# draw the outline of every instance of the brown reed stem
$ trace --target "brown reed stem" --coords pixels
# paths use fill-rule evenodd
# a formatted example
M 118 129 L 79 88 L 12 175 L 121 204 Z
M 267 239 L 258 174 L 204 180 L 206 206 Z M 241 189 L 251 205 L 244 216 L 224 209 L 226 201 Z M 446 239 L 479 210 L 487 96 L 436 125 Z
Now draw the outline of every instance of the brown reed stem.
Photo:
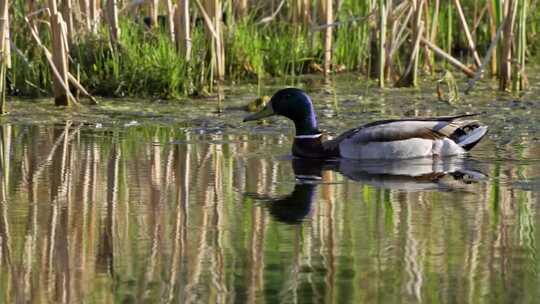
M 0 0 L 0 114 L 4 114 L 6 111 L 6 93 L 7 85 L 6 83 L 7 69 L 9 69 L 11 65 L 11 60 L 9 36 L 9 11 L 8 0 Z
M 50 66 L 53 73 L 53 77 L 54 83 L 60 87 L 60 93 L 66 91 L 66 99 L 70 101 L 76 102 L 76 100 L 71 93 L 68 86 L 67 81 L 67 75 L 65 82 L 61 73 L 58 69 L 54 61 L 53 56 L 47 48 L 42 44 L 41 40 L 38 35 L 37 32 L 31 24 L 29 20 L 25 16 L 25 20 L 30 28 L 30 32 L 32 36 L 38 45 L 40 47 L 44 50 L 45 56 Z M 57 15 L 61 17 L 57 12 Z M 55 97 L 56 99 L 56 92 Z
M 91 104 L 96 105 L 98 104 L 98 101 L 83 87 L 75 76 L 68 71 L 68 79 L 80 92 L 91 100 Z M 43 45 L 36 31 L 27 18 L 25 18 L 27 23 L 30 28 L 31 34 L 37 44 L 41 47 L 44 52 L 46 57 L 50 64 L 52 64 L 52 55 L 50 51 Z M 51 65 L 52 70 L 53 68 L 53 74 L 55 68 Z M 76 98 L 73 99 L 77 100 Z
M 435 44 L 438 31 L 438 20 L 440 8 L 440 0 L 435 0 L 435 5 L 432 20 L 432 24 L 431 31 L 429 39 L 433 44 L 434 42 Z
M 83 19 L 83 21 L 79 20 L 83 25 L 86 30 L 86 31 L 90 32 L 91 30 L 91 25 L 90 6 L 90 1 L 88 0 L 79 0 L 79 7 L 80 13 Z
M 459 0 L 454 0 L 454 1 L 461 24 L 466 36 L 468 44 L 469 49 L 472 51 L 474 60 L 477 66 L 481 66 L 481 61 L 476 49 L 476 47 L 471 35 L 461 4 Z
M 476 72 L 474 76 L 474 77 L 469 80 L 467 88 L 465 90 L 465 94 L 469 94 L 469 93 L 473 88 L 476 83 L 483 73 L 485 66 L 489 64 L 489 63 L 492 58 L 492 54 L 494 51 L 500 38 L 505 21 L 498 29 L 495 37 L 492 41 L 483 59 L 482 63 Z
M 332 54 L 332 27 L 327 27 L 325 30 L 325 35 L 324 68 L 324 75 L 326 79 L 329 76 L 331 68 Z M 325 23 L 330 25 L 333 21 L 333 5 L 332 0 L 325 0 Z
M 379 52 L 378 69 L 379 87 L 384 89 L 385 83 L 385 72 L 384 74 L 385 69 L 386 49 L 385 44 L 386 46 L 386 34 L 387 12 L 387 5 L 386 0 L 379 0 Z
M 99 28 L 100 16 L 100 0 L 89 0 L 90 2 L 90 27 L 91 31 L 93 34 L 97 34 Z
M 309 0 L 303 0 L 303 5 L 301 13 L 303 17 L 303 23 L 306 28 L 308 28 L 311 23 L 311 1 Z
M 237 19 L 242 19 L 246 16 L 248 8 L 248 1 L 246 0 L 235 0 L 234 3 L 234 7 L 235 11 L 234 12 Z
M 518 0 L 513 0 L 509 7 L 507 15 L 508 20 L 504 23 L 503 36 L 502 59 L 500 63 L 499 88 L 502 91 L 506 91 L 511 87 L 512 71 L 512 45 L 514 38 L 514 29 L 515 21 L 517 13 L 517 8 Z
M 67 38 L 69 42 L 73 41 L 74 36 L 74 32 L 73 13 L 72 0 L 63 0 L 62 3 L 62 15 L 67 27 Z
M 446 60 L 451 64 L 462 71 L 463 72 L 469 77 L 473 77 L 474 75 L 474 71 L 469 68 L 462 63 L 458 60 L 449 54 L 445 52 L 437 46 L 426 39 L 422 37 L 421 42 L 427 46 L 437 55 Z
M 192 46 L 190 28 L 189 5 L 189 0 L 180 0 L 175 10 L 175 28 L 176 42 L 177 48 L 184 56 L 187 62 L 189 62 L 191 58 L 191 50 Z
M 489 19 L 489 23 L 491 39 L 492 41 L 495 39 L 497 30 L 495 10 L 494 3 L 493 1 L 488 1 L 488 11 L 490 16 Z M 491 59 L 491 75 L 493 76 L 497 75 L 497 65 L 498 67 L 497 58 L 497 48 L 494 48 L 491 54 L 492 58 Z
M 527 20 L 528 0 L 522 0 L 519 9 L 518 34 L 517 37 L 517 62 L 515 71 L 514 84 L 513 89 L 516 91 L 520 91 L 526 88 L 528 84 L 526 73 L 525 74 L 527 51 Z
M 213 39 L 213 48 L 212 57 L 215 58 L 215 62 L 213 65 L 216 71 L 216 80 L 223 80 L 225 72 L 224 51 L 222 46 L 221 19 L 221 4 L 220 0 L 209 0 L 204 4 L 206 4 L 206 8 L 201 4 L 199 0 L 195 0 L 196 3 L 205 21 L 206 27 L 208 31 L 211 35 Z M 207 8 L 210 13 L 211 15 L 207 12 Z
M 6 104 L 7 86 L 6 81 L 7 71 L 7 67 L 5 63 L 1 61 L 0 66 L 0 115 L 6 114 L 7 110 Z
M 399 30 L 395 33 L 393 38 L 392 39 L 392 45 L 390 49 L 390 53 L 389 58 L 391 58 L 394 56 L 395 50 L 396 52 L 405 41 L 408 34 L 407 29 L 407 27 L 408 23 L 414 12 L 414 8 L 411 4 L 410 6 L 406 15 L 405 14 L 405 18 L 403 21 L 399 26 Z M 396 28 L 398 25 L 396 21 L 396 23 Z
M 158 19 L 159 3 L 159 1 L 157 0 L 151 0 L 149 1 L 150 5 L 150 12 L 151 24 L 151 28 L 157 28 L 158 22 L 157 24 Z
M 108 20 L 109 26 L 110 38 L 112 45 L 117 45 L 119 42 L 120 31 L 118 19 L 118 7 L 117 0 L 109 0 L 107 1 L 108 11 Z
M 175 43 L 175 25 L 174 21 L 175 11 L 175 5 L 172 4 L 172 0 L 166 0 L 167 18 L 167 24 L 169 36 L 170 40 L 174 43 Z
M 415 35 L 416 36 L 414 45 L 410 60 L 408 65 L 402 77 L 396 85 L 399 86 L 412 86 L 417 87 L 418 83 L 417 77 L 418 61 L 420 47 L 420 43 L 424 30 L 424 26 L 422 22 L 421 22 Z
M 65 28 L 66 26 L 61 14 L 60 15 L 56 9 L 56 0 L 50 0 L 50 5 L 49 7 L 51 11 L 51 27 L 53 48 L 53 62 L 58 74 L 53 77 L 53 88 L 55 101 L 55 105 L 60 106 L 71 106 L 72 98 L 74 99 L 70 92 L 68 82 L 68 50 L 66 41 L 67 41 Z
M 418 68 L 420 45 L 420 38 L 423 36 L 425 24 L 422 20 L 422 14 L 424 6 L 424 0 L 416 1 L 417 7 L 417 12 L 415 22 L 415 30 L 414 34 L 415 38 L 415 43 L 413 49 L 411 61 L 412 63 L 411 85 L 415 87 L 418 85 Z

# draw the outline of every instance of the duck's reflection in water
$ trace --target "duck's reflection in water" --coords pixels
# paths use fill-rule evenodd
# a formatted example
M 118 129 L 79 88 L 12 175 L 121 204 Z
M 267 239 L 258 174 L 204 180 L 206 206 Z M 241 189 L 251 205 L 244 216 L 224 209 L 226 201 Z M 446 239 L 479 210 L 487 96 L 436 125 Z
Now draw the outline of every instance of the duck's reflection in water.
M 293 191 L 288 195 L 279 198 L 275 198 L 263 195 L 250 195 L 264 202 L 270 213 L 277 220 L 285 223 L 294 224 L 301 223 L 310 212 L 316 198 L 316 191 L 319 184 L 325 184 L 323 177 L 323 172 L 329 170 L 337 172 L 349 179 L 364 184 L 379 188 L 410 192 L 423 191 L 451 191 L 465 188 L 467 184 L 481 182 L 487 180 L 487 176 L 477 169 L 479 163 L 469 158 L 454 158 L 436 159 L 428 158 L 393 161 L 376 161 L 372 162 L 341 159 L 342 160 L 321 160 L 296 158 L 292 160 L 292 167 L 296 178 L 296 182 Z

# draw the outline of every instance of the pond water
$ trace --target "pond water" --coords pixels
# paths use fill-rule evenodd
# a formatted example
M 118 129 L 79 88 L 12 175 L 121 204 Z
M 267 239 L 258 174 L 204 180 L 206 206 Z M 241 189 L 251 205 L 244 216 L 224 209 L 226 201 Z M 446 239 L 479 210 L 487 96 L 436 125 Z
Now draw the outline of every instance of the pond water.
M 241 124 L 246 102 L 256 96 L 259 88 L 247 86 L 225 88 L 226 97 L 219 113 L 213 98 L 179 102 L 106 100 L 98 107 L 85 107 L 72 113 L 50 107 L 46 101 L 15 101 L 1 125 L 0 282 L 0 303 L 114 303 L 224 303 L 320 303 L 395 303 L 402 302 L 481 303 L 536 302 L 540 295 L 540 265 L 537 240 L 540 224 L 540 91 L 537 86 L 519 100 L 507 94 L 495 95 L 484 86 L 454 105 L 438 101 L 433 90 L 386 89 L 382 91 L 358 84 L 363 82 L 351 77 L 337 80 L 334 86 L 324 86 L 316 79 L 305 79 L 301 84 L 315 99 L 321 127 L 331 134 L 377 119 L 418 115 L 449 115 L 467 112 L 486 112 L 478 118 L 491 128 L 488 137 L 466 157 L 436 161 L 416 160 L 401 162 L 310 162 L 292 159 L 289 154 L 293 130 L 286 120 L 274 117 L 263 124 Z M 259 89 L 268 95 L 283 85 L 273 84 Z

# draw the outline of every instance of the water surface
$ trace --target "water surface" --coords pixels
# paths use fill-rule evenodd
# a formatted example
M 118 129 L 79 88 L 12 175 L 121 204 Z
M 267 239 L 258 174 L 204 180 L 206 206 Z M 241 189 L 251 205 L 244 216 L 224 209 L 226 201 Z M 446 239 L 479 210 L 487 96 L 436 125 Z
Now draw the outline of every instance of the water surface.
M 375 303 L 422 302 L 463 303 L 536 302 L 540 295 L 540 265 L 536 240 L 540 223 L 540 112 L 539 89 L 534 88 L 519 100 L 507 94 L 493 95 L 484 87 L 456 105 L 437 101 L 433 90 L 380 90 L 358 87 L 358 79 L 342 79 L 333 87 L 324 87 L 315 80 L 302 84 L 314 97 L 322 128 L 331 134 L 377 119 L 416 115 L 448 115 L 477 111 L 486 112 L 480 119 L 491 127 L 489 135 L 468 157 L 436 161 L 380 162 L 302 162 L 288 156 L 293 132 L 289 123 L 282 119 L 270 119 L 264 124 L 240 124 L 245 112 L 242 106 L 257 93 L 257 87 L 230 87 L 220 113 L 213 98 L 178 102 L 105 100 L 100 107 L 70 112 L 49 107 L 44 101 L 16 101 L 0 127 L 1 142 L 0 267 L 0 301 L 8 303 L 114 303 L 253 303 L 258 302 L 279 303 Z M 278 86 L 267 86 L 261 92 L 269 94 Z

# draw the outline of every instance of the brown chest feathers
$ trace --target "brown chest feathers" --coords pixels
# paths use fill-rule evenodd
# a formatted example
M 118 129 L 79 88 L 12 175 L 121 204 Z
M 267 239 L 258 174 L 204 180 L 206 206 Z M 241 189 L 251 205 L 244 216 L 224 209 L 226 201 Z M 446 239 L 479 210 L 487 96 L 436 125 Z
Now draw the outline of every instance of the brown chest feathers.
M 295 137 L 292 148 L 292 154 L 297 157 L 306 158 L 319 158 L 317 159 L 325 158 L 329 158 L 340 157 L 339 146 L 335 145 L 331 147 L 325 147 L 322 141 L 321 136 L 314 138 L 307 138 Z

